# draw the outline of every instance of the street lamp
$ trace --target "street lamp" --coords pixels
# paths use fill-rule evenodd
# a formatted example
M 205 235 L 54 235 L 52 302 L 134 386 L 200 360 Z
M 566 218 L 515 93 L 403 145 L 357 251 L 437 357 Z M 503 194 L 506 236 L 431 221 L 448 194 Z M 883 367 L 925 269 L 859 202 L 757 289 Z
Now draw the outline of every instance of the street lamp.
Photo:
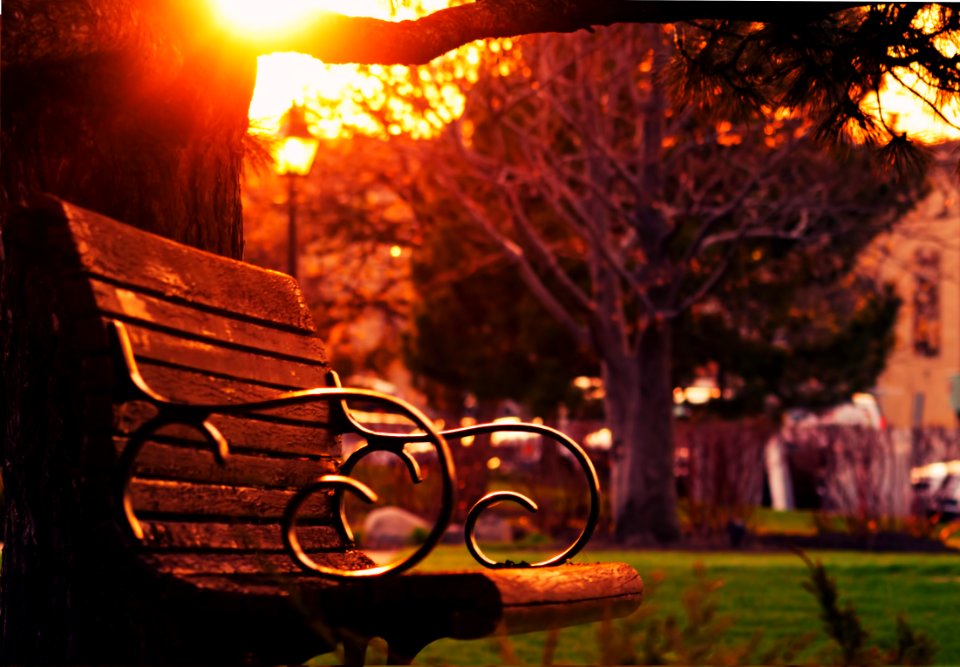
M 276 155 L 277 173 L 288 178 L 288 273 L 296 279 L 298 259 L 296 219 L 297 207 L 296 189 L 297 177 L 309 175 L 320 142 L 311 134 L 306 120 L 304 106 L 294 103 L 285 114 L 282 121 L 279 136 L 281 140 Z

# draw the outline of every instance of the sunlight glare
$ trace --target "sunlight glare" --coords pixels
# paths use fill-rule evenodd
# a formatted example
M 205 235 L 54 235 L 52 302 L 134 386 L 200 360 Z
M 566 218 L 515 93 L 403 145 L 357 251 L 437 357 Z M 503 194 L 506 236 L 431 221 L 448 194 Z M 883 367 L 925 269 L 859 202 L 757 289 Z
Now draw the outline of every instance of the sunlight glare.
M 269 0 L 212 0 L 218 14 L 232 28 L 240 32 L 249 34 L 279 31 L 290 28 L 309 15 L 321 11 L 337 13 L 350 16 L 368 16 L 382 18 L 391 18 L 390 0 Z
M 309 119 L 312 133 L 321 138 L 342 137 L 357 133 L 380 137 L 406 135 L 416 138 L 429 138 L 436 135 L 444 126 L 462 115 L 465 105 L 464 86 L 476 82 L 484 48 L 483 43 L 472 43 L 443 56 L 431 65 L 415 68 L 396 65 L 363 67 L 347 64 L 328 65 L 301 53 L 275 53 L 259 57 L 257 83 L 249 111 L 251 130 L 256 133 L 275 134 L 285 111 L 293 104 L 306 105 L 310 110 Z M 220 14 L 236 29 L 254 31 L 281 30 L 312 12 L 327 11 L 394 21 L 413 19 L 450 6 L 452 0 L 419 0 L 392 2 L 388 0 L 289 0 L 267 3 L 262 0 L 214 0 Z M 509 51 L 513 45 L 512 40 L 503 40 L 495 46 L 498 53 Z

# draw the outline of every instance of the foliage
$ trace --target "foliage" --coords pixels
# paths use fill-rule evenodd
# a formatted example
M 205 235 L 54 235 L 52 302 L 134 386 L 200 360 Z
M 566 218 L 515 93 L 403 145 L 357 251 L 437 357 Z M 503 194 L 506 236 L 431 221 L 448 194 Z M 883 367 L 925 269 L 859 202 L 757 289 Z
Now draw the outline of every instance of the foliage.
M 761 630 L 745 642 L 731 642 L 727 640 L 729 630 L 735 621 L 732 616 L 718 613 L 715 595 L 725 586 L 722 580 L 708 577 L 704 566 L 696 564 L 692 581 L 682 592 L 683 619 L 671 613 L 661 614 L 655 604 L 645 606 L 629 618 L 615 624 L 609 621 L 600 624 L 597 637 L 601 655 L 600 664 L 616 665 L 627 664 L 659 665 L 676 664 L 700 665 L 789 664 L 796 662 L 797 657 L 810 643 L 812 638 L 808 633 L 782 639 L 760 651 Z M 645 581 L 646 594 L 655 599 L 658 585 L 663 580 L 661 574 Z
M 717 616 L 735 617 L 723 640 L 728 646 L 744 646 L 762 629 L 763 635 L 754 657 L 801 634 L 815 638 L 793 664 L 819 664 L 829 657 L 817 658 L 830 641 L 822 631 L 814 598 L 801 587 L 810 574 L 805 564 L 792 553 L 764 551 L 588 550 L 578 561 L 623 561 L 636 568 L 648 585 L 642 609 L 656 606 L 656 616 L 672 615 L 681 626 L 686 616 L 683 604 L 684 591 L 696 585 L 695 567 L 701 562 L 710 579 L 721 579 L 725 585 L 712 596 Z M 956 664 L 960 659 L 960 638 L 955 631 L 955 601 L 960 574 L 960 563 L 955 554 L 886 553 L 858 551 L 831 551 L 811 553 L 835 576 L 845 598 L 854 601 L 864 626 L 870 628 L 876 644 L 886 647 L 898 644 L 894 619 L 901 612 L 937 639 L 940 649 L 937 655 L 939 664 Z M 498 646 L 489 640 L 463 641 L 443 640 L 427 648 L 417 660 L 426 664 L 497 664 L 500 654 Z M 598 664 L 597 623 L 562 630 L 554 653 L 554 664 Z M 510 637 L 513 651 L 522 664 L 542 664 L 545 645 L 549 640 L 542 632 Z M 442 546 L 423 564 L 427 570 L 469 567 L 469 557 L 461 546 Z M 770 525 L 768 513 L 757 513 L 758 528 L 770 532 L 791 515 L 777 512 L 776 525 Z M 499 550 L 500 558 L 536 560 L 542 553 Z M 616 633 L 620 631 L 619 621 L 611 626 Z
M 868 644 L 869 632 L 864 628 L 855 607 L 849 602 L 841 608 L 835 580 L 829 576 L 821 563 L 815 563 L 801 554 L 809 570 L 809 579 L 803 585 L 818 601 L 824 631 L 834 643 L 837 652 L 831 664 L 856 665 L 899 664 L 922 665 L 932 664 L 936 651 L 936 644 L 926 633 L 913 630 L 901 614 L 896 619 L 897 641 L 895 646 L 886 650 Z
M 724 354 L 729 377 L 744 376 L 743 410 L 758 411 L 771 391 L 806 401 L 826 384 L 830 399 L 872 383 L 889 348 L 895 301 L 889 293 L 873 296 L 848 273 L 855 253 L 912 203 L 919 189 L 878 172 L 865 156 L 855 151 L 842 160 L 821 150 L 806 119 L 789 111 L 760 109 L 749 120 L 717 121 L 693 107 L 683 107 L 664 95 L 660 76 L 672 54 L 661 30 L 621 25 L 597 35 L 549 36 L 525 40 L 498 72 L 481 78 L 469 97 L 465 116 L 432 144 L 414 211 L 430 227 L 442 227 L 451 216 L 473 225 L 486 246 L 493 246 L 539 304 L 565 329 L 572 343 L 596 356 L 605 382 L 607 420 L 622 446 L 614 470 L 614 515 L 622 534 L 650 530 L 649 522 L 665 522 L 655 530 L 664 540 L 675 534 L 668 476 L 674 449 L 669 441 L 672 378 L 671 329 L 684 317 L 707 319 L 746 348 L 779 341 L 754 369 L 749 354 L 733 356 L 736 346 L 705 345 L 694 353 L 680 344 L 678 352 L 700 362 Z M 850 378 L 834 360 L 878 332 L 882 334 Z M 655 461 L 661 473 L 638 478 L 633 460 Z M 768 299 L 777 304 L 768 315 L 748 317 L 766 309 Z M 685 360 L 682 371 L 695 372 L 697 363 Z
M 762 418 L 732 422 L 698 417 L 690 421 L 677 422 L 676 435 L 678 452 L 679 484 L 681 488 L 681 522 L 685 533 L 696 538 L 713 538 L 725 535 L 734 546 L 738 546 L 751 522 L 755 509 L 761 504 L 763 484 L 763 467 L 757 463 L 762 460 L 765 445 L 775 428 L 772 422 Z
M 813 633 L 794 633 L 761 647 L 762 630 L 757 629 L 747 641 L 731 642 L 729 637 L 734 618 L 720 613 L 714 596 L 725 586 L 721 579 L 708 577 L 702 565 L 696 564 L 692 581 L 681 593 L 683 618 L 671 613 L 661 614 L 655 605 L 647 605 L 629 618 L 617 623 L 609 621 L 599 624 L 598 643 L 601 656 L 600 664 L 643 664 L 647 665 L 688 664 L 736 665 L 747 664 L 795 664 L 813 641 Z M 896 617 L 896 645 L 885 649 L 868 644 L 869 633 L 864 627 L 855 608 L 849 602 L 840 609 L 836 584 L 823 566 L 800 554 L 809 569 L 809 578 L 801 585 L 815 596 L 819 605 L 824 634 L 835 644 L 836 652 L 825 652 L 825 664 L 856 665 L 904 664 L 917 665 L 933 664 L 937 646 L 926 633 L 914 630 L 902 614 Z M 662 573 L 646 580 L 648 596 L 656 599 L 658 586 L 662 581 Z
M 579 375 L 595 375 L 597 366 L 588 351 L 581 349 L 565 330 L 557 326 L 543 306 L 525 289 L 522 281 L 482 237 L 478 239 L 475 227 L 458 224 L 456 214 L 435 220 L 413 260 L 412 280 L 419 298 L 415 305 L 412 331 L 404 347 L 409 368 L 420 376 L 421 385 L 439 403 L 439 388 L 460 397 L 470 392 L 482 401 L 512 399 L 542 415 L 552 413 L 559 403 L 577 400 L 571 381 Z
M 870 389 L 883 369 L 894 342 L 893 328 L 901 301 L 888 285 L 883 287 L 851 273 L 825 285 L 791 270 L 772 270 L 746 284 L 739 281 L 720 287 L 715 298 L 679 317 L 674 332 L 674 377 L 676 386 L 684 386 L 705 370 L 716 379 L 722 395 L 698 410 L 729 418 L 761 413 L 776 413 L 795 407 L 813 409 L 835 405 L 847 400 L 852 393 Z
M 776 24 L 741 21 L 690 21 L 677 25 L 678 54 L 670 79 L 674 93 L 686 104 L 707 108 L 724 117 L 752 113 L 761 108 L 796 108 L 815 121 L 814 136 L 834 147 L 858 140 L 876 148 L 877 155 L 909 179 L 920 175 L 929 161 L 926 151 L 897 126 L 896 114 L 885 110 L 878 100 L 882 92 L 899 84 L 932 115 L 955 127 L 947 118 L 950 108 L 956 108 L 960 79 L 954 56 L 960 30 L 960 12 L 951 4 L 891 3 L 849 8 L 814 21 Z
M 299 281 L 318 328 L 328 345 L 338 371 L 347 376 L 355 368 L 382 372 L 401 355 L 400 334 L 408 324 L 412 300 L 408 257 L 422 234 L 396 190 L 403 188 L 406 156 L 398 147 L 368 136 L 323 141 L 309 177 L 295 177 Z M 266 168 L 252 169 L 247 172 L 244 191 L 245 233 L 245 259 L 264 267 L 286 271 L 289 194 L 277 194 L 289 184 Z

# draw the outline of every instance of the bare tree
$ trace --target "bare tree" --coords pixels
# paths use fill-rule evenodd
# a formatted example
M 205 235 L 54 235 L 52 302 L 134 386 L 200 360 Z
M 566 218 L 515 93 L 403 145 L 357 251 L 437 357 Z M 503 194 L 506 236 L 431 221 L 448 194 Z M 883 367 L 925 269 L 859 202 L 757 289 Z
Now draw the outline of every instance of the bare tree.
M 674 53 L 670 32 L 655 26 L 622 26 L 587 35 L 542 37 L 522 43 L 522 58 L 509 76 L 492 76 L 474 92 L 467 114 L 443 137 L 429 167 L 436 183 L 513 263 L 530 290 L 578 342 L 601 359 L 607 418 L 616 438 L 611 494 L 617 532 L 621 538 L 669 541 L 679 537 L 673 471 L 671 356 L 671 322 L 693 306 L 710 307 L 713 290 L 737 267 L 735 278 L 748 285 L 750 271 L 763 271 L 769 255 L 818 246 L 830 263 L 830 246 L 855 236 L 865 240 L 889 224 L 912 197 L 910 187 L 897 191 L 853 157 L 842 163 L 822 150 L 810 138 L 810 123 L 782 112 L 763 112 L 750 124 L 711 121 L 692 107 L 674 107 L 659 76 Z

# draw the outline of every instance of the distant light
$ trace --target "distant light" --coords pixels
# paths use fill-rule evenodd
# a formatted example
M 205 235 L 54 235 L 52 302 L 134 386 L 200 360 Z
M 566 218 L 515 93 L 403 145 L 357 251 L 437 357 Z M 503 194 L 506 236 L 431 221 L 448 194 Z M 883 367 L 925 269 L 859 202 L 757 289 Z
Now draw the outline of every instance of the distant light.
M 604 384 L 602 379 L 597 377 L 579 376 L 573 380 L 572 384 L 578 389 L 583 392 L 585 398 L 589 400 L 602 400 L 605 396 Z
M 607 428 L 602 428 L 588 434 L 584 437 L 584 445 L 589 448 L 598 449 L 610 449 L 613 441 L 611 429 Z
M 403 253 L 403 249 L 398 245 L 393 245 L 390 249 L 390 253 L 391 257 L 396 259 L 401 257 Z
M 591 388 L 593 383 L 592 378 L 585 376 L 578 376 L 573 381 L 574 386 L 584 391 Z
M 501 465 L 502 461 L 499 457 L 494 456 L 489 459 L 488 460 L 486 465 L 489 470 L 494 470 L 498 469 Z
M 267 31 L 275 32 L 293 27 L 314 9 L 310 0 L 284 0 L 265 3 L 259 0 L 216 0 L 215 5 L 221 17 L 236 30 L 246 33 L 252 33 Z
M 500 431 L 492 433 L 490 442 L 492 446 L 501 446 L 508 443 L 533 439 L 539 437 L 539 434 L 524 432 L 523 431 Z M 510 416 L 493 419 L 493 423 L 509 427 L 510 424 L 520 423 L 521 421 L 518 417 Z
M 277 150 L 277 170 L 280 175 L 293 174 L 304 176 L 309 173 L 318 148 L 318 142 L 296 137 L 288 137 L 283 140 Z
M 281 140 L 276 151 L 277 172 L 282 175 L 290 174 L 304 176 L 309 174 L 319 146 L 319 140 L 313 136 L 306 119 L 305 110 L 302 105 L 294 104 L 288 109 L 285 115 L 278 134 Z
M 460 423 L 460 427 L 466 427 L 475 425 L 478 421 L 473 417 L 466 416 L 461 418 Z M 460 439 L 461 446 L 466 447 L 470 447 L 474 442 L 476 436 L 468 436 Z
M 683 394 L 686 401 L 692 404 L 697 405 L 703 404 L 707 402 L 711 399 L 711 389 L 708 387 L 692 386 L 684 389 Z
M 678 405 L 685 403 L 689 403 L 695 405 L 702 405 L 713 399 L 721 398 L 723 393 L 712 378 L 697 378 L 691 386 L 685 387 L 676 387 L 673 391 L 673 402 Z

